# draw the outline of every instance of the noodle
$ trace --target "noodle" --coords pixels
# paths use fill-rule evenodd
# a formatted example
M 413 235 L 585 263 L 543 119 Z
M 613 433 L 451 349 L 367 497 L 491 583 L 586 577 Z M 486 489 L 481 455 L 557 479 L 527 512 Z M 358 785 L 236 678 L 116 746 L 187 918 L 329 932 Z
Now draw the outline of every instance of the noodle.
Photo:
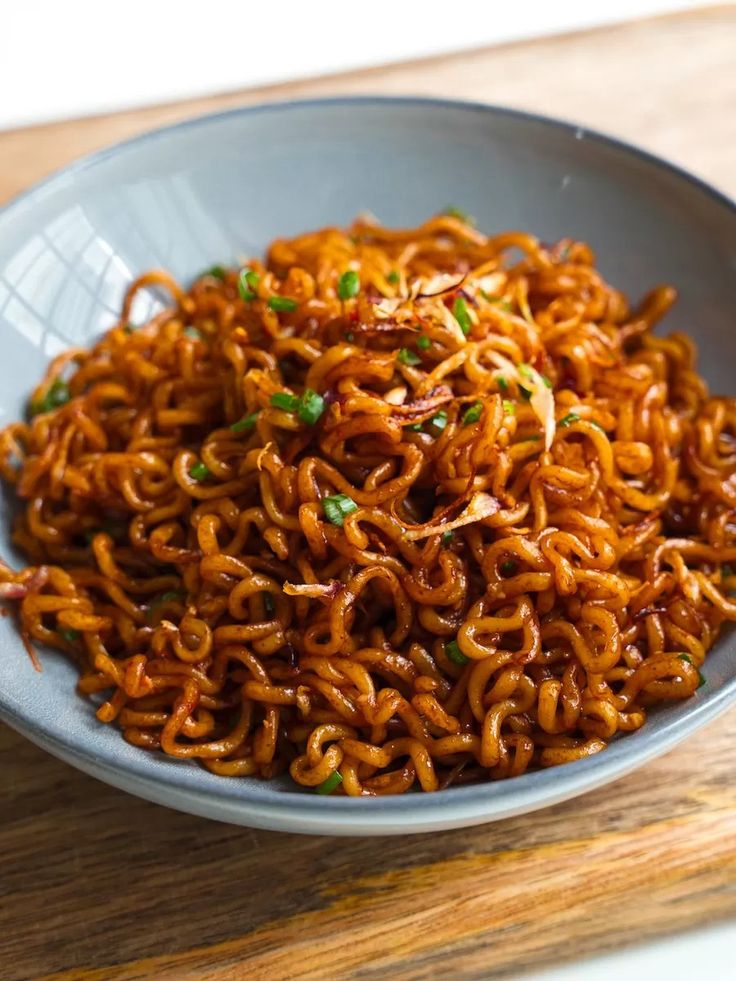
M 651 328 L 675 301 L 674 289 L 658 286 L 635 311 L 599 274 L 588 246 L 567 239 L 549 247 L 518 231 L 488 238 L 458 216 L 441 215 L 410 231 L 385 229 L 367 219 L 272 243 L 266 260 L 232 270 L 214 267 L 185 291 L 166 273 L 153 270 L 130 285 L 119 322 L 90 350 L 72 350 L 56 358 L 32 396 L 30 421 L 10 424 L 0 435 L 0 474 L 21 502 L 12 538 L 30 564 L 19 572 L 0 566 L 0 596 L 17 603 L 23 640 L 56 647 L 79 662 L 81 691 L 95 699 L 97 717 L 137 746 L 196 761 L 218 775 L 269 778 L 286 771 L 302 787 L 357 796 L 429 791 L 472 780 L 504 778 L 597 754 L 619 733 L 637 730 L 655 703 L 690 697 L 704 681 L 699 671 L 723 621 L 736 619 L 736 576 L 726 563 L 736 561 L 736 400 L 711 397 L 695 368 L 695 345 L 683 334 L 655 337 Z M 172 304 L 144 325 L 129 324 L 136 293 L 152 287 L 169 292 Z

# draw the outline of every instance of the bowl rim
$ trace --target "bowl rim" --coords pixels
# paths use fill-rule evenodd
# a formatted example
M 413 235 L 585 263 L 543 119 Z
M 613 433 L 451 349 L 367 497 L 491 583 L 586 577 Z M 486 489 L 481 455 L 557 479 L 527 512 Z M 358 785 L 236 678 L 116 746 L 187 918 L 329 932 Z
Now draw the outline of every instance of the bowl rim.
M 430 794 L 413 793 L 394 797 L 362 798 L 321 796 L 298 790 L 269 791 L 253 780 L 225 780 L 196 765 L 140 751 L 130 761 L 88 746 L 85 730 L 56 731 L 47 717 L 38 722 L 9 693 L 0 692 L 0 718 L 42 748 L 101 780 L 150 800 L 207 817 L 275 830 L 340 834 L 388 834 L 427 831 L 476 824 L 545 807 L 605 784 L 656 757 L 725 710 L 736 698 L 736 674 L 713 691 L 694 695 L 681 717 L 668 718 L 651 734 L 647 727 L 613 742 L 604 752 L 561 767 L 531 772 L 507 781 L 494 781 L 450 788 Z M 587 140 L 646 163 L 655 172 L 663 169 L 736 216 L 736 200 L 685 169 L 633 144 L 574 122 L 520 109 L 467 100 L 403 95 L 367 95 L 260 102 L 199 115 L 155 128 L 87 154 L 58 169 L 11 198 L 0 209 L 0 236 L 10 216 L 28 209 L 82 173 L 122 153 L 202 126 L 264 114 L 346 106 L 357 107 L 441 108 L 533 122 L 578 140 Z

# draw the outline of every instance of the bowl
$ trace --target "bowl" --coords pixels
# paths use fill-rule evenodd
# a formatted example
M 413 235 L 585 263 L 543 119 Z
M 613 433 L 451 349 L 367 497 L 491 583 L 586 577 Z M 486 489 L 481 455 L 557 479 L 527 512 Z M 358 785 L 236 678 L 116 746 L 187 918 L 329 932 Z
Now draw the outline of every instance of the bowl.
M 569 234 L 590 243 L 605 277 L 635 298 L 659 282 L 676 284 L 681 297 L 664 328 L 689 331 L 701 348 L 701 371 L 714 390 L 733 395 L 736 357 L 736 205 L 696 178 L 642 151 L 575 125 L 485 105 L 412 98 L 349 98 L 258 106 L 199 118 L 146 134 L 79 161 L 14 200 L 0 214 L 0 325 L 5 339 L 0 367 L 0 423 L 21 416 L 28 393 L 50 358 L 71 345 L 87 345 L 116 320 L 125 287 L 137 274 L 154 266 L 165 266 L 185 281 L 214 263 L 261 252 L 271 239 L 334 223 L 346 223 L 365 208 L 390 225 L 414 225 L 451 202 L 474 214 L 482 230 L 526 229 L 549 241 Z M 49 752 L 108 783 L 161 804 L 231 823 L 293 832 L 373 835 L 430 831 L 472 825 L 547 806 L 612 781 L 674 746 L 736 701 L 736 641 L 725 633 L 705 663 L 706 685 L 690 700 L 657 708 L 641 730 L 616 740 L 601 755 L 505 781 L 376 799 L 331 798 L 297 790 L 285 779 L 269 782 L 218 777 L 195 765 L 127 745 L 117 729 L 97 723 L 91 703 L 75 693 L 76 669 L 59 654 L 42 651 L 43 673 L 34 671 L 11 618 L 0 619 L 0 718 Z M 4 495 L 0 555 L 15 559 L 7 531 L 12 498 Z M 136 312 L 136 320 L 154 313 L 158 302 L 153 295 Z

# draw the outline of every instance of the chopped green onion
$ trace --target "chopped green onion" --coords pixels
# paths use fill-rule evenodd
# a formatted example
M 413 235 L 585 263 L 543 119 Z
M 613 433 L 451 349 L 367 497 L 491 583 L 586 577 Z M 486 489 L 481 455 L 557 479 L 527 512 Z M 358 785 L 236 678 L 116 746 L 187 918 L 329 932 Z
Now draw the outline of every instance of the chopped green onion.
M 360 282 L 358 274 L 355 270 L 347 270 L 340 278 L 338 282 L 338 295 L 340 299 L 347 300 L 356 297 L 360 290 Z
M 514 560 L 508 559 L 502 562 L 500 566 L 500 570 L 503 575 L 508 576 L 512 575 L 516 572 L 517 568 L 517 564 Z
M 226 278 L 227 270 L 223 265 L 215 265 L 210 268 L 201 274 L 201 276 L 209 276 L 218 279 L 222 281 Z
M 453 540 L 453 531 L 446 531 L 442 533 L 441 540 L 441 545 L 444 547 L 448 547 Z
M 238 281 L 238 291 L 242 300 L 249 302 L 257 298 L 257 290 L 260 283 L 260 277 L 255 271 L 248 269 L 242 269 L 239 274 Z
M 339 771 L 334 771 L 333 773 L 315 788 L 316 793 L 322 795 L 329 795 L 344 781 Z
M 322 503 L 325 515 L 332 524 L 339 527 L 343 525 L 345 516 L 346 517 L 359 508 L 356 502 L 343 493 L 323 498 Z
M 275 613 L 275 607 L 272 595 L 268 592 L 264 591 L 262 594 L 265 612 L 268 617 L 273 617 Z
M 561 419 L 558 423 L 558 427 L 565 428 L 579 421 L 580 421 L 580 416 L 573 412 L 570 412 Z
M 499 387 L 503 391 L 507 391 L 509 387 L 508 382 L 504 376 L 500 375 L 496 376 L 495 380 Z
M 459 208 L 453 205 L 449 205 L 443 209 L 442 214 L 446 216 L 453 217 L 469 225 L 474 226 L 475 224 L 475 219 L 466 212 Z
M 532 396 L 532 392 L 519 384 L 519 391 L 521 395 L 524 400 L 529 401 Z
M 464 297 L 458 296 L 455 300 L 453 306 L 453 315 L 458 323 L 465 337 L 469 335 L 472 327 L 472 321 L 468 309 L 467 303 Z
M 442 432 L 446 428 L 448 420 L 447 414 L 445 410 L 439 410 L 429 421 L 429 425 L 433 426 L 438 432 Z
M 416 339 L 416 343 L 417 347 L 421 350 L 426 350 L 430 348 L 431 344 L 430 338 L 423 334 L 419 334 Z
M 421 359 L 417 354 L 406 348 L 401 348 L 397 356 L 397 360 L 402 364 L 409 366 L 413 366 L 421 363 Z
M 197 340 L 201 340 L 201 335 L 200 331 L 196 328 L 192 326 L 188 326 L 183 329 L 183 334 L 188 337 Z
M 124 324 L 123 327 L 124 332 L 128 335 L 130 335 L 135 332 L 136 328 L 134 324 L 128 323 Z
M 200 461 L 191 466 L 189 470 L 189 474 L 191 477 L 199 482 L 204 481 L 207 477 L 211 476 L 211 471 L 205 464 Z
M 235 433 L 239 433 L 252 430 L 255 426 L 259 413 L 255 412 L 241 418 L 230 426 L 231 431 Z
M 296 412 L 301 420 L 306 423 L 312 425 L 316 423 L 324 411 L 325 407 L 325 402 L 323 397 L 310 389 L 306 389 L 300 398 L 287 392 L 279 392 L 272 395 L 270 401 L 271 406 L 287 412 Z
M 74 643 L 80 636 L 80 631 L 73 629 L 65 628 L 58 631 L 59 635 L 66 641 L 69 643 Z
M 278 392 L 273 394 L 270 399 L 270 405 L 275 408 L 289 412 L 296 412 L 299 406 L 299 397 L 286 392 Z
M 325 402 L 323 397 L 310 389 L 306 389 L 298 401 L 297 412 L 298 417 L 304 422 L 310 425 L 314 425 L 325 410 Z
M 404 427 L 409 431 L 417 432 L 421 432 L 423 428 L 423 423 L 419 422 Z
M 397 270 L 393 270 L 388 274 L 386 278 L 389 283 L 396 284 L 400 281 L 400 274 Z
M 287 297 L 277 296 L 271 296 L 268 301 L 268 305 L 270 309 L 276 312 L 292 312 L 296 310 L 298 306 L 298 304 L 296 300 Z
M 60 379 L 55 379 L 43 398 L 31 406 L 31 414 L 34 415 L 50 411 L 59 407 L 69 402 L 71 396 L 68 384 Z
M 590 424 L 604 433 L 606 432 L 604 427 L 601 424 L 594 420 L 587 420 Z
M 445 644 L 445 652 L 448 658 L 456 664 L 459 665 L 464 665 L 468 663 L 469 659 L 463 654 L 458 645 L 457 641 L 453 640 Z
M 483 407 L 482 403 L 478 401 L 472 404 L 465 412 L 462 418 L 462 424 L 466 425 L 477 422 L 482 415 Z
M 542 374 L 540 376 L 544 384 L 547 388 L 552 389 L 553 385 L 551 381 L 546 375 Z
M 686 653 L 682 653 L 678 655 L 679 659 L 687 662 L 687 663 L 691 664 L 693 663 L 691 657 Z
M 503 399 L 503 410 L 506 415 L 514 415 L 516 410 L 513 402 L 507 399 Z

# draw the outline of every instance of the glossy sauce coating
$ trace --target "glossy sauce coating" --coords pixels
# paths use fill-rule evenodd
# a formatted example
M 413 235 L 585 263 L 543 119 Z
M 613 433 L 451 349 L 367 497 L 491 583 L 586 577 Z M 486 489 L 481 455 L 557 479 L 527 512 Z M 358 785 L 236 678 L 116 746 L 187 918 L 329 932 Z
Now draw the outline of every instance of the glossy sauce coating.
M 438 216 L 415 230 L 387 230 L 368 220 L 272 243 L 266 262 L 205 273 L 186 291 L 166 273 L 154 270 L 131 285 L 119 323 L 90 350 L 72 350 L 55 359 L 32 397 L 32 419 L 8 426 L 0 436 L 0 472 L 22 501 L 13 537 L 30 564 L 19 573 L 0 567 L 0 594 L 17 604 L 23 637 L 64 650 L 81 664 L 80 690 L 96 698 L 99 721 L 119 724 L 128 742 L 201 763 L 221 775 L 270 777 L 287 770 L 298 784 L 327 793 L 381 795 L 517 774 L 598 753 L 618 733 L 638 729 L 655 702 L 690 697 L 702 682 L 700 668 L 725 619 L 736 619 L 727 587 L 735 587 L 736 401 L 709 397 L 687 336 L 655 337 L 650 330 L 674 302 L 674 289 L 658 286 L 632 311 L 623 295 L 602 280 L 587 245 L 566 240 L 548 247 L 520 231 L 487 237 L 456 216 Z M 131 327 L 129 314 L 137 291 L 153 286 L 167 290 L 172 304 L 146 325 Z

